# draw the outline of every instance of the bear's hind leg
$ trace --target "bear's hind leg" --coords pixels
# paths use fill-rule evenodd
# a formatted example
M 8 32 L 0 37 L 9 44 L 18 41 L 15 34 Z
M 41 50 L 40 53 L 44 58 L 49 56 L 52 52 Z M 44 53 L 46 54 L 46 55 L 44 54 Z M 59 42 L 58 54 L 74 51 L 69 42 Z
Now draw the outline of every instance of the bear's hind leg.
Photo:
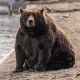
M 72 67 L 73 67 L 73 66 L 75 63 L 75 54 L 73 50 L 71 50 L 67 51 L 67 53 L 65 55 L 65 61 L 67 68 Z
M 75 63 L 75 56 L 73 51 L 71 50 L 70 50 L 66 52 L 58 51 L 60 52 L 56 51 L 58 53 L 54 53 L 59 55 L 52 57 L 51 58 L 51 59 L 48 64 L 47 66 L 47 70 L 53 70 L 66 69 L 72 67 L 73 67 L 73 66 Z M 52 56 L 53 56 L 53 55 L 52 54 Z

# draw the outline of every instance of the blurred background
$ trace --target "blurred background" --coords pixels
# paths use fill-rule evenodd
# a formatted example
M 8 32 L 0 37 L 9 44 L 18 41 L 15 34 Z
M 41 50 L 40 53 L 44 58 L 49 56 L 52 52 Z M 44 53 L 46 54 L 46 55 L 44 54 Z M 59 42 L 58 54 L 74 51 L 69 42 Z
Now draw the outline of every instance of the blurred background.
M 36 7 L 45 8 L 45 9 L 50 15 L 59 26 L 60 24 L 59 22 L 63 20 L 64 22 L 64 18 L 67 19 L 71 16 L 70 15 L 76 11 L 80 11 L 80 0 L 0 0 L 0 60 L 9 53 L 12 48 L 14 48 L 15 41 L 15 37 L 17 29 L 19 26 L 19 15 L 20 17 L 18 10 L 20 9 L 18 8 L 23 8 L 23 9 L 32 7 Z M 62 24 L 62 21 L 61 23 L 62 25 L 66 23 L 66 21 L 65 19 L 65 23 Z M 65 31 L 67 30 L 66 28 Z M 72 22 L 71 24 L 73 24 Z M 65 28 L 64 26 L 63 28 Z

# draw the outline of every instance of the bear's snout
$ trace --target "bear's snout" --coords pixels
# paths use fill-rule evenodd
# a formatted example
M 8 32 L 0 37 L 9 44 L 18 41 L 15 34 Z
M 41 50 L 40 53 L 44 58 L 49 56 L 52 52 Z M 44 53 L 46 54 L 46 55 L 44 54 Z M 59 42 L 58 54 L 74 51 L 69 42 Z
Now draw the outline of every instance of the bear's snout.
M 33 16 L 32 15 L 28 17 L 27 21 L 27 25 L 28 27 L 32 27 L 35 26 L 35 21 Z

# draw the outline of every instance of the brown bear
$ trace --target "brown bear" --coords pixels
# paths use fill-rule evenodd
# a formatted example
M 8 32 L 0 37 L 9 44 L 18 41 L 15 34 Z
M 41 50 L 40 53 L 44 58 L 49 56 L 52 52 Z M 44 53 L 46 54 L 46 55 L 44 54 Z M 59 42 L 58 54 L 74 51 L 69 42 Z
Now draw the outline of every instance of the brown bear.
M 34 9 L 30 8 L 32 9 L 20 9 L 21 16 L 20 19 L 20 26 L 17 33 L 16 38 L 15 48 L 16 58 L 16 67 L 15 71 L 18 72 L 20 72 L 26 69 L 27 70 L 31 69 L 35 71 L 40 71 L 53 70 L 64 69 L 69 68 L 73 66 L 75 62 L 75 53 L 74 53 L 72 45 L 70 41 L 66 35 L 63 30 L 62 30 L 58 27 L 56 26 L 54 22 L 48 14 L 48 13 L 43 10 L 45 9 Z

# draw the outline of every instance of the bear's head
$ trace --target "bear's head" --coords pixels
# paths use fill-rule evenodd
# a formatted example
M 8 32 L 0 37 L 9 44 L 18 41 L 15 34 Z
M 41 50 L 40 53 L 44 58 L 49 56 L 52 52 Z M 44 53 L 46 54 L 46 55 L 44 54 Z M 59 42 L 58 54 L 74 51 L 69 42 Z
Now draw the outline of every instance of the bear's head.
M 46 22 L 44 16 L 44 9 L 36 9 L 32 8 L 34 9 L 20 9 L 20 13 L 21 15 L 20 20 L 20 24 L 23 29 L 27 32 L 32 35 L 38 34 L 39 35 L 44 33 L 45 31 L 44 32 L 45 28 L 44 27 L 46 26 Z
M 23 27 L 30 28 L 34 28 L 40 26 L 42 23 L 43 25 L 44 19 L 43 15 L 44 9 L 38 10 L 40 9 L 20 9 L 21 16 L 20 21 L 21 26 Z

